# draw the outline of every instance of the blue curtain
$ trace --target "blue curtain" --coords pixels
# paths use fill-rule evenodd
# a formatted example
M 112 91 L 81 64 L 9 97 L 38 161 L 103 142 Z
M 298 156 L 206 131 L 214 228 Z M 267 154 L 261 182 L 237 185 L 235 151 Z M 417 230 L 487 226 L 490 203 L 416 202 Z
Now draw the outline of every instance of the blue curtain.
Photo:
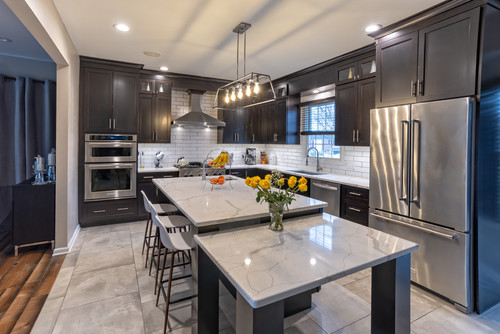
M 51 148 L 55 147 L 56 127 L 56 89 L 55 82 L 47 80 L 42 81 L 24 77 L 11 77 L 0 75 L 0 232 L 10 229 L 11 223 L 12 199 L 12 186 L 33 177 L 32 168 L 34 156 L 38 154 L 46 158 Z

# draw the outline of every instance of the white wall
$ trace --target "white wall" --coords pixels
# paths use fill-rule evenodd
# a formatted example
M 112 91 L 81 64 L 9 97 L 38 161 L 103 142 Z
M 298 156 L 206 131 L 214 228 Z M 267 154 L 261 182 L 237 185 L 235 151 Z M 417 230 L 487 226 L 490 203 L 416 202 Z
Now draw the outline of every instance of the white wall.
M 78 228 L 78 198 L 77 194 L 78 146 L 78 109 L 79 87 L 79 56 L 52 0 L 3 0 L 32 34 L 57 65 L 57 87 L 56 108 L 57 112 L 56 129 L 56 142 L 57 154 L 56 167 L 57 171 L 56 194 L 56 248 L 64 253 Z
M 172 166 L 180 156 L 184 156 L 188 161 L 203 161 L 210 150 L 217 148 L 223 148 L 234 155 L 234 164 L 244 164 L 242 157 L 246 147 L 256 147 L 258 152 L 264 151 L 270 154 L 276 154 L 279 165 L 298 168 L 305 168 L 306 137 L 301 138 L 301 145 L 279 145 L 229 144 L 217 144 L 217 131 L 213 129 L 191 129 L 172 127 L 172 140 L 170 144 L 139 144 L 139 151 L 144 152 L 144 166 L 148 168 L 153 167 L 154 154 L 158 151 L 163 151 L 166 155 L 163 161 L 163 166 Z M 369 174 L 369 147 L 341 147 L 341 159 L 319 159 L 324 172 L 368 178 Z M 189 111 L 189 95 L 183 91 L 172 90 L 172 119 L 176 119 Z M 204 112 L 214 117 L 218 114 L 212 107 L 215 94 L 208 92 L 203 95 L 202 102 L 202 108 Z M 309 168 L 316 168 L 316 158 L 310 158 Z

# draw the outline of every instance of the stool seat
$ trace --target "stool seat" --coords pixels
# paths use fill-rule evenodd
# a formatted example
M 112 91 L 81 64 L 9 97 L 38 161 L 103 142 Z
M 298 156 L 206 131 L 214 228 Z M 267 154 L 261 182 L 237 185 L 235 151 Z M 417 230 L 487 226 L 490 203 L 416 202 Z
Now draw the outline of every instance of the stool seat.
M 157 214 L 161 215 L 164 214 L 171 214 L 175 213 L 179 211 L 176 206 L 172 205 L 174 204 L 164 203 L 150 203 L 151 207 L 156 213 Z

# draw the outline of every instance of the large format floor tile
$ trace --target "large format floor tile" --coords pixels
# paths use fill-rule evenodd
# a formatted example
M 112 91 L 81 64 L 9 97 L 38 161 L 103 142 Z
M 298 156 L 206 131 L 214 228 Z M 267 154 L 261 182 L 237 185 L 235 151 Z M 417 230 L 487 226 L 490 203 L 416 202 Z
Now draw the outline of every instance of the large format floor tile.
M 84 305 L 62 310 L 61 311 L 53 332 L 55 334 L 86 334 L 90 333 L 95 334 L 105 333 L 136 334 L 144 333 L 143 317 L 141 305 L 138 293 L 133 293 Z
M 131 246 L 130 232 L 128 228 L 115 231 L 113 230 L 104 232 L 88 231 L 84 241 L 81 248 L 80 253 L 89 252 L 95 252 L 112 250 L 116 250 L 121 248 L 125 248 L 129 249 Z
M 84 252 L 80 253 L 74 271 L 74 275 L 79 274 L 91 271 L 99 270 L 114 267 L 132 264 L 134 263 L 134 259 L 133 254 L 131 248 L 118 248 L 114 250 L 106 250 L 95 252 Z
M 133 292 L 138 292 L 138 288 L 135 268 L 132 264 L 124 266 L 105 269 L 74 275 L 70 282 L 62 308 L 65 309 L 98 301 L 122 295 L 129 294 Z

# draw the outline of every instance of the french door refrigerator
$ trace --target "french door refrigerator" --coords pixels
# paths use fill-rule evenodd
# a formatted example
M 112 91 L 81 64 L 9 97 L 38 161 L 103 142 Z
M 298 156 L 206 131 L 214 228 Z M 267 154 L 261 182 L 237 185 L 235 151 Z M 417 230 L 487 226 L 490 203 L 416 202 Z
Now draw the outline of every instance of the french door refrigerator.
M 472 308 L 472 239 L 471 235 L 473 170 L 474 139 L 474 100 L 470 98 L 456 99 L 375 109 L 371 110 L 370 191 L 370 207 L 369 226 L 418 243 L 420 249 L 412 253 L 411 280 L 451 300 L 462 312 L 470 312 Z

